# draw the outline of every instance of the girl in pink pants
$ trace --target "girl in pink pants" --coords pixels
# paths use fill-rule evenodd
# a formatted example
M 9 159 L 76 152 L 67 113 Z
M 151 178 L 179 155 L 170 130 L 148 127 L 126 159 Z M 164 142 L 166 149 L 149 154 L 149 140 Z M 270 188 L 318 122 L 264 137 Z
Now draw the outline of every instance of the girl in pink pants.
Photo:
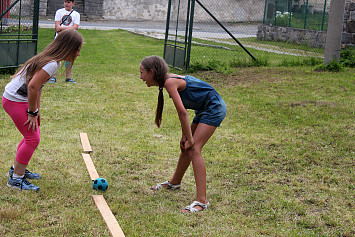
M 43 52 L 28 60 L 15 74 L 12 78 L 11 82 L 6 85 L 2 100 L 2 104 L 5 111 L 9 114 L 18 130 L 20 131 L 23 137 L 17 148 L 17 152 L 14 164 L 9 171 L 9 179 L 7 185 L 9 187 L 21 190 L 31 190 L 38 191 L 39 187 L 29 182 L 27 179 L 39 179 L 41 175 L 28 171 L 26 168 L 30 160 L 40 141 L 40 116 L 39 112 L 42 87 L 46 84 L 51 77 L 56 74 L 60 66 L 60 62 L 64 60 L 70 61 L 72 65 L 78 55 L 79 57 L 84 38 L 74 29 L 68 29 L 63 31 L 45 48 Z

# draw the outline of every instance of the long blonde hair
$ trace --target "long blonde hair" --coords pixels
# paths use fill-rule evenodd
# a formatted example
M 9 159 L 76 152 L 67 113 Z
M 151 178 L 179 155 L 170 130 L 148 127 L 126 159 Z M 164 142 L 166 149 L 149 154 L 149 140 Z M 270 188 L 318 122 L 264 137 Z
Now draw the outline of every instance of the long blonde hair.
M 152 69 L 154 73 L 153 78 L 157 83 L 158 81 L 159 89 L 158 102 L 156 112 L 155 122 L 158 128 L 160 126 L 162 119 L 162 115 L 164 104 L 163 88 L 168 74 L 168 67 L 164 60 L 161 57 L 157 56 L 150 56 L 142 60 L 141 64 L 145 69 L 149 73 Z
M 33 57 L 24 63 L 15 73 L 12 78 L 13 78 L 24 73 L 26 78 L 26 83 L 28 84 L 35 74 L 37 72 L 43 68 L 46 64 L 53 60 L 58 62 L 63 60 L 70 61 L 72 65 L 75 59 L 77 51 L 79 51 L 83 43 L 84 39 L 76 30 L 72 29 L 66 29 L 59 33 L 57 37 L 39 54 Z

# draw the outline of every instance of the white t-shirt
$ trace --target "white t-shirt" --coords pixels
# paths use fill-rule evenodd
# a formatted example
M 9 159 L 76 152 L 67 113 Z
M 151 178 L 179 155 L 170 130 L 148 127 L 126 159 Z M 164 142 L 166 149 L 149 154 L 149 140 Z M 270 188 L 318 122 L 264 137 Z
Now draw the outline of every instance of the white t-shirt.
M 11 101 L 20 102 L 28 102 L 28 98 L 27 89 L 26 79 L 24 74 L 20 74 L 11 80 L 11 82 L 6 85 L 3 95 L 5 98 Z M 44 70 L 49 74 L 49 78 L 48 79 L 54 76 L 60 68 L 61 64 L 60 62 L 52 61 L 51 61 L 42 68 Z
M 61 8 L 56 11 L 55 17 L 55 21 L 59 21 L 61 24 L 62 22 L 64 23 L 61 26 L 66 27 L 72 26 L 75 24 L 80 25 L 80 15 L 77 11 L 73 10 L 73 11 L 70 15 L 70 11 L 65 10 L 65 8 Z

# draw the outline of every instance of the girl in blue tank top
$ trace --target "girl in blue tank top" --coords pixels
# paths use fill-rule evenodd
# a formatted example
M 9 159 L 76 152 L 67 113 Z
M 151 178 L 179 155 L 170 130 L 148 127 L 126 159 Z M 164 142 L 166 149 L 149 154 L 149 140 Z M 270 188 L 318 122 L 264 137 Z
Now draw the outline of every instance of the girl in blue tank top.
M 149 86 L 157 86 L 159 90 L 158 105 L 157 105 L 155 122 L 158 127 L 160 127 L 164 102 L 163 89 L 165 88 L 172 100 L 176 108 L 182 129 L 182 137 L 180 141 L 180 146 L 181 152 L 175 173 L 170 180 L 151 187 L 152 190 L 159 190 L 163 188 L 174 190 L 180 189 L 181 185 L 181 181 L 188 167 L 192 163 L 195 178 L 197 194 L 194 202 L 182 210 L 183 213 L 203 211 L 210 205 L 206 196 L 206 169 L 201 152 L 203 147 L 212 135 L 217 127 L 219 127 L 226 114 L 226 105 L 221 97 L 212 86 L 207 83 L 192 76 L 182 76 L 174 74 L 168 74 L 168 67 L 164 60 L 157 56 L 151 56 L 142 60 L 140 67 L 140 78 Z M 187 109 L 191 109 L 195 110 L 195 116 L 190 126 Z

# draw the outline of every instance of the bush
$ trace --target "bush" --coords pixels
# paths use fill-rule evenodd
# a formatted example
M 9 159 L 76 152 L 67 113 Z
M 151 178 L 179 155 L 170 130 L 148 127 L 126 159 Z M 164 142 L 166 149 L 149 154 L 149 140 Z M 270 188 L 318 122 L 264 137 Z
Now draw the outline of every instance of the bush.
M 354 68 L 355 66 L 355 48 L 352 48 L 348 47 L 340 52 L 340 57 L 339 62 L 343 64 L 345 67 L 349 67 Z
M 0 68 L 0 74 L 11 74 L 11 75 L 15 73 L 17 69 L 18 68 Z
M 340 56 L 339 61 L 338 63 L 336 60 L 330 62 L 326 65 L 320 64 L 322 65 L 318 65 L 315 69 L 317 71 L 323 71 L 338 72 L 342 70 L 343 70 L 344 67 L 349 67 L 354 68 L 355 66 L 355 48 L 346 48 L 340 52 Z
M 339 72 L 344 69 L 342 68 L 344 67 L 342 63 L 338 62 L 335 60 L 333 61 L 332 61 L 325 65 L 323 64 L 319 65 L 314 69 L 317 71 L 324 71 L 335 72 Z

